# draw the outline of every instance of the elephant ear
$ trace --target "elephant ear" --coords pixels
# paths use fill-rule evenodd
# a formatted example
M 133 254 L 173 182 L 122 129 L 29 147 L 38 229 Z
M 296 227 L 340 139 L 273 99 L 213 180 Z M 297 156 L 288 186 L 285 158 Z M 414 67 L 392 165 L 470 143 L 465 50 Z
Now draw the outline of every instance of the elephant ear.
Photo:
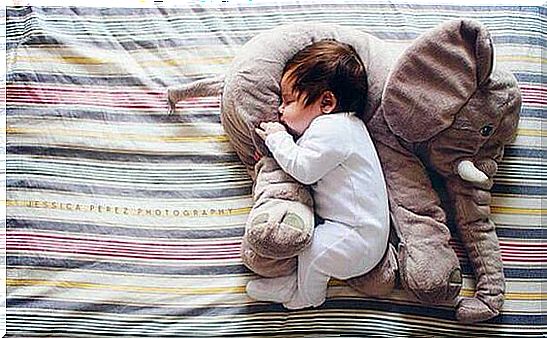
M 489 33 L 479 22 L 468 20 L 454 20 L 445 23 L 419 37 L 401 56 L 388 77 L 382 100 L 382 105 L 386 122 L 392 131 L 407 142 L 413 143 L 428 140 L 451 125 L 457 112 L 464 106 L 473 94 L 490 76 L 493 66 L 493 47 Z

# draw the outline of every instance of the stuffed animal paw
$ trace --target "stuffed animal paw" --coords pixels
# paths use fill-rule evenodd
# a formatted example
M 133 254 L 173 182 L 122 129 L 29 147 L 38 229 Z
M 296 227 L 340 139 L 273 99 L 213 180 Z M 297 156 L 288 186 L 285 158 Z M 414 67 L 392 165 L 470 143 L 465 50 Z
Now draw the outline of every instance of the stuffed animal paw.
M 456 317 L 458 321 L 465 323 L 472 323 L 484 321 L 492 318 L 498 315 L 500 312 L 493 310 L 484 303 L 477 298 L 463 297 L 459 302 L 456 309 Z
M 310 194 L 307 188 L 298 183 L 278 166 L 274 159 L 270 157 L 264 157 L 256 164 L 256 183 L 254 191 L 254 206 L 250 213 L 246 226 L 246 239 L 250 247 L 260 256 L 279 259 L 296 256 L 300 252 L 311 242 L 314 227 L 313 202 Z

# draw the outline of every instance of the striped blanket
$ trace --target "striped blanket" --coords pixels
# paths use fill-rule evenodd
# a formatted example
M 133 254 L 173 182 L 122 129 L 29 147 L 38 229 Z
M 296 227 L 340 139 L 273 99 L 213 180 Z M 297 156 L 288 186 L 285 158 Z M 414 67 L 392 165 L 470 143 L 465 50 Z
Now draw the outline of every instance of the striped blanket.
M 479 7 L 339 4 L 266 6 L 251 2 L 245 7 L 202 7 L 199 2 L 185 8 L 61 8 L 14 7 L 7 9 L 7 183 L 7 334 L 14 337 L 49 336 L 178 336 L 343 334 L 357 336 L 541 337 L 547 330 L 544 288 L 547 277 L 547 235 L 542 226 L 544 134 L 546 90 L 542 64 L 544 60 L 546 9 L 542 7 Z M 165 88 L 224 72 L 241 45 L 260 32 L 287 23 L 312 20 L 346 25 L 372 33 L 401 49 L 425 31 L 443 21 L 460 17 L 478 19 L 490 29 L 496 49 L 496 62 L 513 71 L 520 84 L 524 100 L 517 139 L 508 147 L 495 181 L 492 210 L 501 244 L 507 282 L 507 300 L 501 315 L 490 322 L 465 326 L 455 321 L 452 307 L 429 307 L 412 301 L 401 289 L 382 299 L 365 298 L 338 280 L 330 284 L 328 301 L 319 308 L 291 312 L 276 304 L 256 302 L 245 295 L 245 283 L 255 276 L 240 263 L 239 252 L 245 221 L 251 206 L 252 182 L 230 146 L 219 120 L 219 97 L 188 100 L 181 104 L 177 115 L 166 115 Z M 463 294 L 473 293 L 472 272 L 458 241 L 454 240 L 465 274 Z

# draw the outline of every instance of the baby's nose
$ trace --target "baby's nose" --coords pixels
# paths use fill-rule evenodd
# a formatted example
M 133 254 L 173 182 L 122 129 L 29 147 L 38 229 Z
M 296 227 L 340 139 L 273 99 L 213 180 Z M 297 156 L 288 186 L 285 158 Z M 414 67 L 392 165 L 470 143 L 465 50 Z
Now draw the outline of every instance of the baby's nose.
M 278 108 L 279 114 L 282 115 L 284 114 L 285 106 L 283 102 Z

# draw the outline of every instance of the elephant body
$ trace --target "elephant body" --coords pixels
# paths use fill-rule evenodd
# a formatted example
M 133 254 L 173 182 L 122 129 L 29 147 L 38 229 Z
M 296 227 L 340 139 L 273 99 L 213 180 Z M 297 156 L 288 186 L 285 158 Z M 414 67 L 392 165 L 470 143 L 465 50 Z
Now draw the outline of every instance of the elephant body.
M 398 258 L 386 253 L 381 263 L 366 275 L 348 280 L 348 284 L 367 295 L 378 296 L 389 292 L 393 288 L 397 270 L 403 288 L 425 303 L 437 304 L 456 301 L 456 317 L 463 322 L 483 321 L 497 315 L 503 303 L 504 285 L 502 262 L 494 224 L 489 218 L 492 180 L 502 156 L 504 145 L 511 141 L 516 132 L 521 99 L 516 81 L 510 73 L 493 69 L 493 46 L 487 30 L 477 22 L 466 20 L 455 20 L 443 24 L 421 36 L 405 50 L 390 48 L 382 41 L 366 33 L 339 26 L 318 24 L 282 26 L 261 34 L 249 41 L 234 60 L 224 79 L 202 81 L 169 90 L 169 99 L 172 105 L 185 97 L 222 91 L 222 123 L 238 154 L 254 180 L 254 205 L 248 220 L 242 246 L 242 261 L 256 273 L 269 277 L 287 275 L 294 272 L 296 255 L 311 242 L 314 224 L 313 201 L 307 189 L 279 169 L 253 129 L 262 121 L 277 121 L 281 73 L 284 65 L 296 52 L 315 41 L 331 38 L 354 46 L 364 63 L 368 78 L 368 102 L 365 112 L 365 121 L 380 157 L 388 190 L 393 226 L 399 239 Z M 462 283 L 459 261 L 449 242 L 451 235 L 447 225 L 447 213 L 453 218 L 474 270 L 477 280 L 475 296 L 457 299 Z M 432 173 L 441 179 L 446 195 L 439 195 L 430 178 Z

